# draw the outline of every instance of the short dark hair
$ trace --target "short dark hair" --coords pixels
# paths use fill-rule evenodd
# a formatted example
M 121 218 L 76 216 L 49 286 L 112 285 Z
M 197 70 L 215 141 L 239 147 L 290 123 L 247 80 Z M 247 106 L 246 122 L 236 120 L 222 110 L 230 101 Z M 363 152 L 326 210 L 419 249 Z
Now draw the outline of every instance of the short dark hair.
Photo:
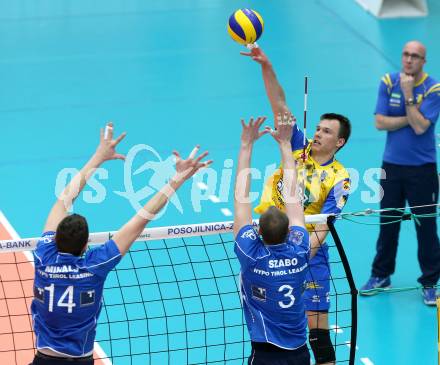
M 267 209 L 267 211 L 261 215 L 259 222 L 260 230 L 264 243 L 269 244 L 279 244 L 285 242 L 287 236 L 289 232 L 289 220 L 286 214 L 276 207 L 272 206 Z
M 59 252 L 68 253 L 79 257 L 82 253 L 84 248 L 88 241 L 89 236 L 89 232 L 88 225 L 86 219 L 82 216 L 78 214 L 73 214 L 66 217 L 59 223 L 56 231 L 55 240 Z
M 322 115 L 321 116 L 320 120 L 326 119 L 333 120 L 338 120 L 339 122 L 340 127 L 339 131 L 338 138 L 343 138 L 345 141 L 344 145 L 338 148 L 339 151 L 347 143 L 351 133 L 351 124 L 349 119 L 343 115 L 335 113 L 326 113 Z

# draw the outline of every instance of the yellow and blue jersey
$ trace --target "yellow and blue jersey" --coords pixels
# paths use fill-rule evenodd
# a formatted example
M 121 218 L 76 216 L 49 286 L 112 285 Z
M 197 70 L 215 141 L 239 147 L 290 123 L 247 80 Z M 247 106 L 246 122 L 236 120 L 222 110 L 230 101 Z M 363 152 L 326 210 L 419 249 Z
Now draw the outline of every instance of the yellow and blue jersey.
M 350 187 L 350 180 L 348 172 L 342 164 L 334 158 L 322 165 L 315 161 L 311 152 L 311 141 L 307 142 L 305 152 L 305 159 L 303 158 L 304 134 L 295 126 L 291 141 L 293 155 L 296 161 L 297 171 L 297 183 L 301 190 L 305 213 L 307 215 L 324 213 L 322 214 L 328 214 L 332 213 L 336 214 L 340 213 L 348 198 Z M 284 211 L 284 201 L 282 193 L 283 185 L 283 170 L 281 166 L 268 180 L 265 185 L 259 205 L 255 208 L 255 212 L 261 214 L 265 212 L 269 206 L 275 206 Z
M 72 357 L 79 357 L 92 355 L 97 321 L 102 305 L 102 297 L 104 281 L 109 272 L 120 262 L 121 255 L 113 239 L 98 247 L 88 250 L 83 258 L 58 251 L 54 232 L 45 232 L 38 243 L 34 255 L 35 268 L 34 297 L 31 308 L 33 318 L 37 349 L 49 349 L 61 355 Z
M 417 166 L 428 163 L 436 163 L 435 124 L 439 116 L 440 108 L 440 84 L 435 80 L 425 73 L 421 80 L 414 86 L 413 93 L 414 99 L 419 105 L 419 111 L 431 124 L 427 130 L 422 135 L 417 135 L 409 125 L 394 131 L 388 131 L 386 144 L 383 159 L 386 162 L 401 165 Z M 390 74 L 386 74 L 382 77 L 379 89 L 375 114 L 393 117 L 399 117 L 406 116 L 406 109 L 404 96 L 400 86 L 400 72 Z
M 350 190 L 350 180 L 348 172 L 341 163 L 334 158 L 322 165 L 313 159 L 310 142 L 306 142 L 305 157 L 303 159 L 304 135 L 295 125 L 291 140 L 292 152 L 296 161 L 298 186 L 302 189 L 303 202 L 306 215 L 315 214 L 338 214 L 346 204 Z M 324 242 L 310 262 L 305 277 L 306 285 L 303 297 L 305 309 L 309 311 L 327 311 L 330 306 L 330 273 L 328 247 Z M 281 166 L 268 180 L 265 185 L 260 203 L 254 210 L 261 215 L 270 206 L 276 206 L 284 212 L 285 208 L 282 194 L 283 184 L 283 171 Z M 314 225 L 309 224 L 306 229 L 311 233 L 314 229 Z

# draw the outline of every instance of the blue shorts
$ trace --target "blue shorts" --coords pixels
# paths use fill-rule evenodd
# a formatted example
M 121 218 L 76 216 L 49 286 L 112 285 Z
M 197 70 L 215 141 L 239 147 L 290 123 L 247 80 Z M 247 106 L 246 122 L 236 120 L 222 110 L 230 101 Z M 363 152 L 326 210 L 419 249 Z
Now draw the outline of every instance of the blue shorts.
M 330 271 L 328 249 L 328 247 L 325 243 L 317 252 L 315 256 L 309 261 L 309 267 L 306 272 L 306 285 L 303 296 L 306 311 L 328 311 L 330 307 Z

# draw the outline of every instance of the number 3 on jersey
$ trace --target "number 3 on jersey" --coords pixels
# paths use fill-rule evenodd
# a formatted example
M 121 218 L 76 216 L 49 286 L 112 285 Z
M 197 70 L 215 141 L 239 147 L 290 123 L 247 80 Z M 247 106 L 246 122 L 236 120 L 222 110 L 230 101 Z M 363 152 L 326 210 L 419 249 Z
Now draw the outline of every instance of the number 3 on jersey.
M 290 285 L 283 285 L 277 290 L 280 292 L 286 291 L 285 295 L 283 296 L 289 299 L 285 301 L 279 301 L 278 303 L 281 308 L 285 309 L 291 307 L 295 302 L 295 297 L 292 295 L 293 289 Z
M 68 286 L 64 292 L 60 297 L 57 303 L 58 308 L 59 307 L 66 307 L 68 308 L 67 312 L 72 314 L 73 309 L 76 305 L 73 301 L 74 286 Z M 49 286 L 43 288 L 49 292 L 49 303 L 48 310 L 49 312 L 53 312 L 55 286 L 56 285 L 52 284 Z M 66 298 L 67 296 L 67 302 L 66 300 L 65 302 Z

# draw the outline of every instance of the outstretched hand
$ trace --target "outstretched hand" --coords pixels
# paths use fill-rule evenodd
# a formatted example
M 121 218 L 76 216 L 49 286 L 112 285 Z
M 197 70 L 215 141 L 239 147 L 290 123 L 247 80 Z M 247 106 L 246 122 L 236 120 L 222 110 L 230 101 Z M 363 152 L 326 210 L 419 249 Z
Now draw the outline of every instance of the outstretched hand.
M 251 117 L 247 125 L 242 118 L 241 123 L 243 128 L 242 132 L 241 139 L 242 144 L 248 145 L 252 144 L 263 135 L 269 133 L 270 131 L 266 129 L 261 131 L 259 129 L 266 119 L 266 117 L 258 117 L 256 121 Z
M 203 157 L 204 158 L 208 155 L 208 151 L 203 152 L 200 156 L 196 157 L 196 156 L 201 146 L 197 145 L 190 154 L 187 159 L 182 159 L 180 155 L 177 151 L 173 151 L 176 161 L 176 174 L 174 178 L 178 182 L 187 180 L 190 178 L 201 169 L 209 166 L 214 160 L 202 161 Z
M 290 146 L 290 140 L 291 142 L 293 128 L 296 122 L 296 118 L 290 113 L 285 112 L 282 116 L 278 112 L 277 119 L 277 127 L 274 131 L 271 127 L 266 127 L 267 133 L 270 133 L 277 143 L 281 145 L 281 144 L 288 143 Z
M 101 128 L 100 139 L 100 143 L 96 151 L 95 155 L 101 163 L 109 160 L 113 160 L 118 159 L 125 160 L 125 156 L 116 152 L 116 147 L 122 140 L 126 136 L 126 132 L 122 133 L 117 139 L 113 139 L 113 122 L 108 122 L 105 128 Z
M 257 46 L 251 49 L 250 52 L 240 52 L 241 55 L 249 57 L 261 65 L 268 65 L 270 62 L 268 58 L 264 52 L 263 53 L 262 49 Z

